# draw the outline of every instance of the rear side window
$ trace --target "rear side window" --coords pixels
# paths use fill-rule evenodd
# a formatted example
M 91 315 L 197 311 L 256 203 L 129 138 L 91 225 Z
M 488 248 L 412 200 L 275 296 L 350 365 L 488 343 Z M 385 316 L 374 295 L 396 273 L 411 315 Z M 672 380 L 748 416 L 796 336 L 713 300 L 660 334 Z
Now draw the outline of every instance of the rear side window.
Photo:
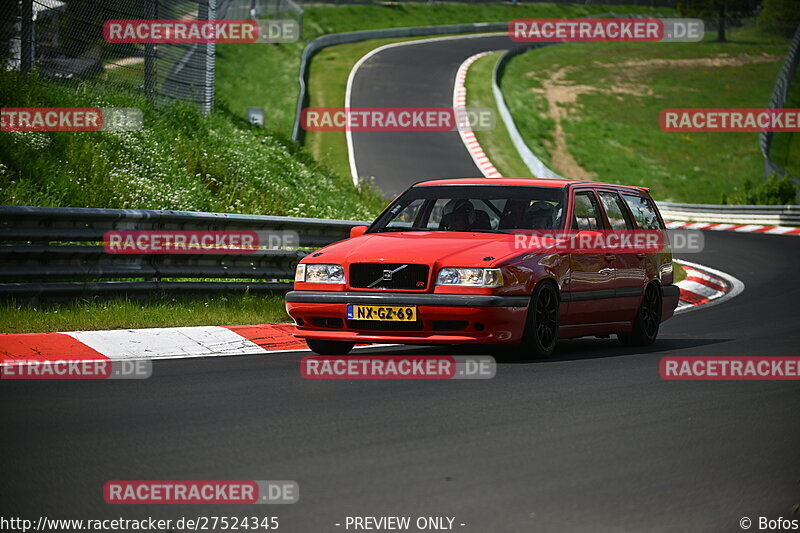
M 574 201 L 574 217 L 573 228 L 579 230 L 596 230 L 603 229 L 603 224 L 601 221 L 600 212 L 595 198 L 593 194 L 589 192 L 580 192 L 575 194 Z
M 652 230 L 659 229 L 663 229 L 660 223 L 654 206 L 651 200 L 647 198 L 631 195 L 622 194 L 631 211 L 639 229 Z
M 631 221 L 626 209 L 619 196 L 615 193 L 599 191 L 599 195 L 609 221 L 612 229 L 617 230 L 636 229 Z

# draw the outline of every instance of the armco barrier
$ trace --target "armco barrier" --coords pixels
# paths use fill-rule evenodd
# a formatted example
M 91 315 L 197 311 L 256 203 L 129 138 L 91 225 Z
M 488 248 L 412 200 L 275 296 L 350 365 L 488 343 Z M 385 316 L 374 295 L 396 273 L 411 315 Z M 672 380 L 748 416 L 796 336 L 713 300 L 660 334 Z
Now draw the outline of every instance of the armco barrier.
M 298 261 L 313 249 L 347 238 L 351 227 L 370 223 L 354 221 L 194 212 L 40 207 L 0 207 L 0 296 L 22 300 L 84 297 L 95 295 L 124 293 L 133 295 L 169 292 L 207 294 L 213 292 L 267 292 L 288 290 Z M 102 245 L 104 234 L 110 230 L 207 230 L 294 231 L 300 236 L 298 249 L 268 251 L 255 254 L 108 254 Z M 800 206 L 726 206 L 659 202 L 664 219 L 674 221 L 717 222 L 751 224 L 800 225 Z M 198 278 L 203 281 L 185 281 Z
M 800 205 L 773 206 L 769 205 L 725 205 L 658 202 L 659 209 L 664 219 L 674 221 L 710 222 L 736 224 L 756 224 L 786 226 L 800 226 Z
M 137 294 L 161 291 L 191 293 L 251 291 L 262 292 L 290 289 L 296 263 L 311 250 L 348 237 L 350 227 L 363 223 L 351 221 L 173 211 L 32 207 L 0 207 L 0 295 L 23 299 L 85 296 L 123 292 Z M 299 248 L 260 251 L 254 254 L 215 253 L 189 254 L 109 254 L 102 245 L 104 234 L 110 230 L 164 230 L 293 231 L 299 235 Z M 187 279 L 212 279 L 217 281 L 183 281 Z
M 782 109 L 786 103 L 791 86 L 800 61 L 800 24 L 795 33 L 785 60 L 779 73 L 768 104 L 769 109 Z M 760 149 L 765 162 L 765 175 L 768 177 L 772 175 L 784 176 L 788 172 L 773 161 L 770 154 L 774 133 L 770 131 L 764 131 L 759 134 Z

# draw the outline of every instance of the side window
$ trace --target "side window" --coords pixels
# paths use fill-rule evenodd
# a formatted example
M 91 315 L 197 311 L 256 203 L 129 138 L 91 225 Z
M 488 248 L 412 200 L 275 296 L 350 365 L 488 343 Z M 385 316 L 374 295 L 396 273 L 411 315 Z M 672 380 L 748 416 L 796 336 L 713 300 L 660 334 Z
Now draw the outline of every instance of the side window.
M 639 229 L 653 230 L 656 229 L 663 229 L 660 223 L 654 206 L 651 200 L 647 198 L 631 195 L 627 195 L 623 194 L 623 197 L 630 208 L 637 225 Z
M 598 230 L 603 229 L 602 219 L 593 193 L 587 192 L 580 192 L 575 194 L 574 199 L 574 215 L 573 228 L 579 230 Z
M 599 191 L 599 195 L 609 221 L 612 229 L 617 230 L 635 229 L 633 224 L 629 217 L 628 213 L 619 196 L 615 193 Z

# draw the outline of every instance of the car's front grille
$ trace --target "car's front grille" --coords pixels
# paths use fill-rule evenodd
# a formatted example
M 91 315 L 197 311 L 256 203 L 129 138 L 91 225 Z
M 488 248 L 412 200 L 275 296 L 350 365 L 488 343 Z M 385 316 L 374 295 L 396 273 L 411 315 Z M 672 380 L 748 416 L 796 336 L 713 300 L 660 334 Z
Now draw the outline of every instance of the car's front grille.
M 427 265 L 395 263 L 355 263 L 350 265 L 350 287 L 357 288 L 415 290 L 424 291 L 427 286 L 429 268 Z

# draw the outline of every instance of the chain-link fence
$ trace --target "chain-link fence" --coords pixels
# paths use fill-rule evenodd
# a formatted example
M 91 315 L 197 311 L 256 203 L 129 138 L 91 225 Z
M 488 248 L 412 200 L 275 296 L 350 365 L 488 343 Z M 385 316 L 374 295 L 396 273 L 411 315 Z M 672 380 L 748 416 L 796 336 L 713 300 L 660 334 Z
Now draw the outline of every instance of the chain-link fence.
M 217 0 L 22 0 L 6 2 L 0 10 L 3 22 L 0 28 L 0 59 L 5 69 L 16 69 L 28 72 L 37 68 L 41 76 L 62 80 L 92 80 L 102 83 L 123 85 L 143 92 L 155 102 L 167 99 L 180 99 L 195 103 L 204 112 L 210 111 L 214 102 L 214 43 L 161 43 L 157 44 L 111 43 L 104 39 L 104 23 L 111 19 L 131 19 L 204 20 L 224 17 L 227 2 L 222 0 L 221 10 L 217 11 Z
M 798 26 L 785 61 L 780 71 L 769 102 L 768 107 L 772 109 L 782 109 L 786 103 L 792 83 L 800 63 L 800 26 Z M 771 151 L 774 134 L 772 131 L 765 131 L 760 133 L 760 146 L 761 152 L 765 160 L 765 173 L 768 177 L 772 175 L 783 176 L 787 174 L 786 170 L 772 160 L 771 155 Z

